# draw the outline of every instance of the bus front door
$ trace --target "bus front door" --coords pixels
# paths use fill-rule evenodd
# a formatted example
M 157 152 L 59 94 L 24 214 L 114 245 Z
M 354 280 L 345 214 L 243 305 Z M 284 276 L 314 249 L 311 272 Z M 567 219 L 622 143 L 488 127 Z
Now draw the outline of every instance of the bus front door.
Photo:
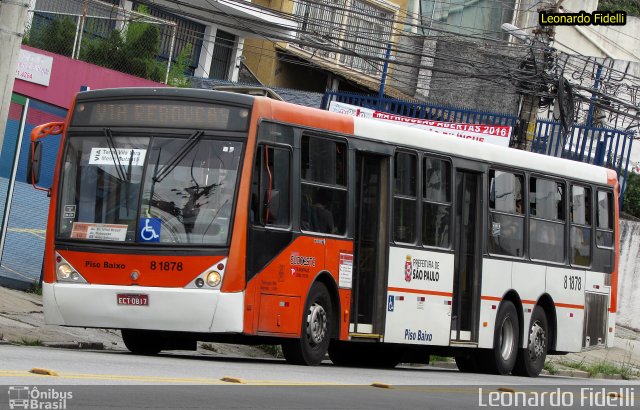
M 455 192 L 454 245 L 455 253 L 453 294 L 451 320 L 451 342 L 477 342 L 480 289 L 481 262 L 482 194 L 482 173 L 457 168 L 455 175 Z
M 389 190 L 389 157 L 361 152 L 356 152 L 355 233 L 354 271 L 351 312 L 350 334 L 354 337 L 372 337 L 383 333 L 385 306 L 385 268 L 387 264 L 387 258 L 386 247 L 388 235 L 387 223 Z

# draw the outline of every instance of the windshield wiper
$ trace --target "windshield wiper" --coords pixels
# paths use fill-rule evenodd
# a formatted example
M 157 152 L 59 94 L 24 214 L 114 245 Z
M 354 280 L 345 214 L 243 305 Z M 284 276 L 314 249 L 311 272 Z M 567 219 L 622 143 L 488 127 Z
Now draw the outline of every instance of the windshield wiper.
M 131 179 L 127 179 L 127 172 L 125 172 L 124 168 L 121 163 L 119 157 L 113 138 L 111 130 L 108 128 L 104 128 L 104 134 L 106 138 L 110 153 L 119 178 L 122 180 L 126 180 L 128 181 Z
M 180 162 L 198 143 L 202 137 L 205 132 L 200 130 L 195 132 L 187 139 L 185 143 L 167 162 L 152 178 L 154 182 L 161 182 Z

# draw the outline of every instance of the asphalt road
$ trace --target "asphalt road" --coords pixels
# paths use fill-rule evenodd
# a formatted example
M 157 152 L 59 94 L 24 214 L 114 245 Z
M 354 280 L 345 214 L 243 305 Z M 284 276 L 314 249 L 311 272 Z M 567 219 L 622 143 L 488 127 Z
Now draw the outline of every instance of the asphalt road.
M 35 389 L 46 397 L 40 401 L 62 401 L 65 394 L 71 394 L 64 403 L 67 409 L 80 408 L 162 408 L 276 408 L 280 409 L 405 408 L 433 409 L 476 408 L 481 405 L 489 406 L 492 400 L 515 400 L 514 392 L 531 395 L 556 392 L 558 398 L 571 393 L 573 408 L 590 408 L 602 388 L 622 396 L 623 405 L 626 395 L 628 404 L 640 405 L 640 399 L 629 402 L 630 396 L 640 389 L 637 382 L 608 381 L 544 376 L 534 379 L 506 376 L 466 374 L 457 371 L 424 367 L 401 367 L 391 370 L 340 368 L 329 363 L 316 367 L 291 366 L 280 360 L 223 357 L 185 352 L 170 353 L 154 357 L 143 357 L 117 351 L 87 351 L 4 345 L 0 345 L 0 387 L 0 409 L 8 408 L 9 400 L 26 396 L 16 389 Z M 31 373 L 32 368 L 52 372 L 48 375 Z M 544 407 L 551 407 L 550 395 Z

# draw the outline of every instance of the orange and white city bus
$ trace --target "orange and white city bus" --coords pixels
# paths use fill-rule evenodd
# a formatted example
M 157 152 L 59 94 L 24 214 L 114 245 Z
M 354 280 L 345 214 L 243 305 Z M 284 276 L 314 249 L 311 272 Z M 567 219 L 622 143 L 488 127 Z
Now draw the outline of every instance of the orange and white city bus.
M 45 124 L 33 130 L 29 178 L 36 185 L 39 173 L 40 139 L 49 134 L 64 133 L 53 184 L 45 254 L 43 292 L 47 324 L 120 329 L 126 346 L 134 353 L 155 354 L 162 350 L 195 348 L 197 341 L 282 344 L 284 356 L 291 363 L 316 365 L 328 354 L 337 365 L 394 366 L 401 361 L 428 361 L 430 354 L 454 356 L 460 370 L 538 376 L 548 353 L 557 354 L 613 344 L 618 262 L 618 186 L 615 173 L 600 167 L 460 139 L 378 121 L 341 115 L 264 98 L 209 90 L 140 88 L 79 92 L 64 123 Z

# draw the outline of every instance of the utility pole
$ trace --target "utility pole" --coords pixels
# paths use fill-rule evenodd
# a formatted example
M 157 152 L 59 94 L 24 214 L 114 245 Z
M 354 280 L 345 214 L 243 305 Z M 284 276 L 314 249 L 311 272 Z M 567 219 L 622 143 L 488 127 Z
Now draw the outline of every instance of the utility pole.
M 545 51 L 551 41 L 554 37 L 555 31 L 553 26 L 548 26 L 544 27 L 540 25 L 533 30 L 535 36 L 531 44 L 531 48 L 533 60 L 531 64 L 534 73 L 536 77 L 532 82 L 532 86 L 528 94 L 524 94 L 521 99 L 519 113 L 519 133 L 517 141 L 517 148 L 527 151 L 531 150 L 532 143 L 535 137 L 535 131 L 540 100 L 540 98 L 537 94 L 541 85 L 540 80 L 546 64 L 546 55 Z M 557 12 L 561 4 L 565 0 L 558 0 L 551 4 L 542 3 L 538 11 Z
M 0 103 L 0 151 L 2 149 L 13 88 L 14 86 L 16 65 L 21 44 L 25 29 L 29 5 L 29 0 L 0 0 L 0 87 L 2 91 Z

